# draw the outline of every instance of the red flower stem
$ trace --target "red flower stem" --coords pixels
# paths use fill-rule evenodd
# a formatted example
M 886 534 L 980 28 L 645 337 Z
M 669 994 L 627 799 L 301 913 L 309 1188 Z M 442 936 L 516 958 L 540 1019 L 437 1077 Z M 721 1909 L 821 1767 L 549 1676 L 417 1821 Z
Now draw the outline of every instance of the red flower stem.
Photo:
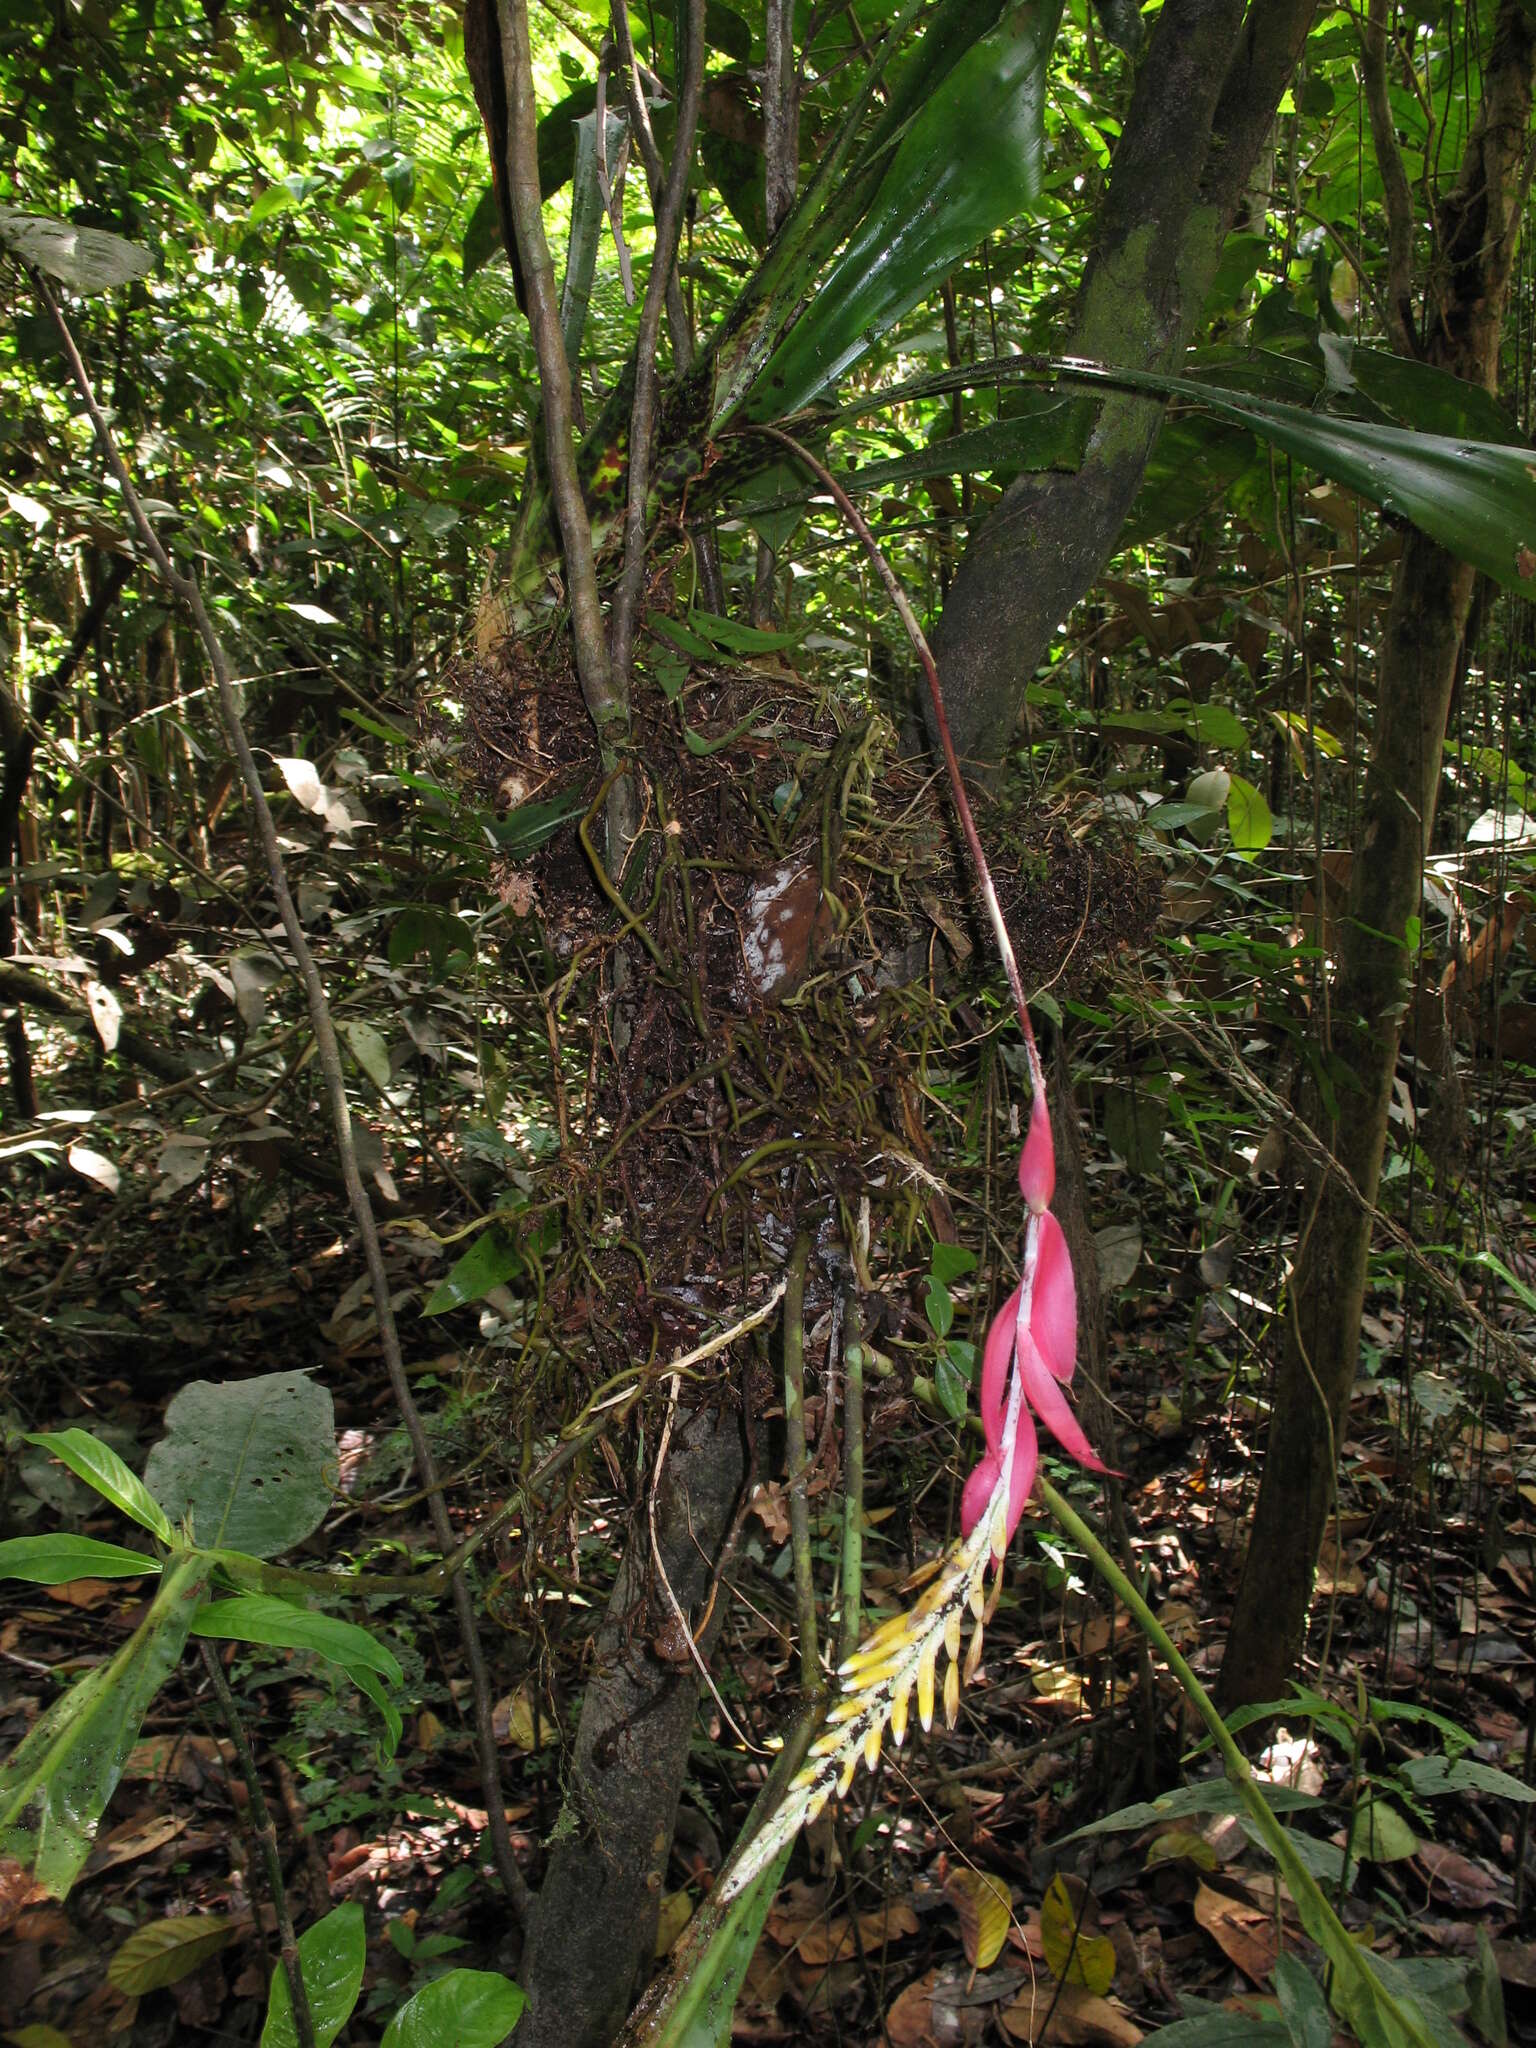
M 904 589 L 862 514 L 833 474 L 811 452 L 784 430 L 766 424 L 744 429 L 776 441 L 798 458 L 832 497 L 839 512 L 864 549 L 886 589 L 923 668 L 954 803 L 979 890 L 1006 974 L 1025 1044 L 1032 1089 L 1043 1097 L 1045 1081 L 1018 965 L 968 799 L 952 738 L 935 658 Z

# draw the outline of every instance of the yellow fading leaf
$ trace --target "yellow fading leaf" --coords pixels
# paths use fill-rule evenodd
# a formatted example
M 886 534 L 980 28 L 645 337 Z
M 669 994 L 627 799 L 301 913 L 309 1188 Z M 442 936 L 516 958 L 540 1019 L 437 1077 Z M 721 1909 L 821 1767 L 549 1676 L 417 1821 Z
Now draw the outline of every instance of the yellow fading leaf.
M 1151 1870 L 1155 1865 L 1185 1860 L 1200 1869 L 1215 1870 L 1218 1860 L 1212 1844 L 1195 1830 L 1187 1828 L 1172 1828 L 1158 1835 L 1147 1850 L 1144 1867 Z
M 114 1988 L 133 1998 L 176 1983 L 192 1973 L 230 1942 L 236 1924 L 226 1916 L 189 1915 L 155 1921 L 140 1928 L 119 1947 L 107 1965 L 107 1978 Z
M 694 1904 L 691 1894 L 686 1890 L 679 1890 L 663 1896 L 660 1904 L 654 1953 L 658 1960 L 668 1955 L 692 1917 Z
M 943 1887 L 959 1921 L 966 1960 L 974 1969 L 989 1969 L 1003 1947 L 1011 1922 L 1011 1898 L 1008 1886 L 1001 1878 L 969 1868 L 955 1868 L 947 1874 Z
M 1060 1871 L 1053 1878 L 1041 1904 L 1041 1934 L 1047 1965 L 1058 1981 L 1083 1988 L 1095 1996 L 1103 1996 L 1113 1979 L 1116 1958 L 1109 1938 L 1091 1931 L 1092 1903 L 1080 1880 L 1073 1881 L 1077 1899 Z

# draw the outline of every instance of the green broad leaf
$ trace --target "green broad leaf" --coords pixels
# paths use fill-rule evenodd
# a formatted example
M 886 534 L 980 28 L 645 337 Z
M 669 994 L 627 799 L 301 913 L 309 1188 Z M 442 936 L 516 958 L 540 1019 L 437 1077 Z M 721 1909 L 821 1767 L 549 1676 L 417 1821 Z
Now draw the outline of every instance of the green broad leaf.
M 195 1539 L 206 1547 L 223 1547 L 268 1559 L 302 1541 L 318 1527 L 330 1506 L 338 1465 L 331 1395 L 305 1373 L 290 1370 L 235 1382 L 192 1381 L 175 1396 L 166 1411 L 166 1433 L 152 1449 L 146 1469 L 147 1483 L 170 1514 L 190 1517 Z
M 168 1545 L 173 1539 L 172 1527 L 162 1504 L 144 1481 L 140 1480 L 111 1449 L 80 1428 L 72 1428 L 64 1432 L 28 1434 L 25 1441 L 48 1452 L 120 1510 Z
M 1397 1809 L 1382 1797 L 1373 1795 L 1360 1802 L 1354 1811 L 1351 1843 L 1354 1854 L 1377 1863 L 1403 1862 L 1417 1853 L 1418 1842 L 1410 1826 Z
M 1333 2024 L 1323 1992 L 1311 1973 L 1294 1954 L 1283 1950 L 1276 1959 L 1274 1983 L 1292 2048 L 1329 2048 L 1333 2035 Z
M 578 794 L 567 794 L 553 799 L 518 806 L 492 825 L 492 833 L 502 851 L 514 861 L 526 858 L 549 840 L 566 823 L 581 816 L 587 807 L 587 800 Z
M 927 1284 L 925 1302 L 925 1311 L 931 1327 L 940 1339 L 947 1337 L 953 1324 L 954 1310 L 953 1298 L 944 1283 L 935 1275 L 930 1275 Z
M 1522 1804 L 1536 1804 L 1536 1788 L 1495 1767 L 1465 1758 L 1454 1760 L 1441 1756 L 1431 1756 L 1412 1760 L 1401 1766 L 1397 1774 L 1417 1797 L 1430 1798 L 1471 1793 L 1482 1793 Z
M 210 1559 L 184 1553 L 170 1560 L 149 1610 L 134 1633 L 109 1661 L 99 1664 L 41 1715 L 15 1750 L 0 1766 L 0 1854 L 14 1858 L 54 1897 L 65 1897 L 91 1850 L 95 1827 L 113 1794 L 148 1707 L 181 1658 L 195 1607 L 212 1569 Z
M 0 1577 L 42 1584 L 59 1584 L 83 1577 L 120 1578 L 160 1573 L 162 1566 L 158 1560 L 116 1545 L 66 1533 L 50 1533 L 0 1542 Z
M 383 1037 L 373 1026 L 360 1019 L 348 1019 L 341 1025 L 342 1033 L 359 1068 L 382 1094 L 388 1090 L 392 1077 L 388 1047 Z
M 385 720 L 374 718 L 352 706 L 343 706 L 340 711 L 340 717 L 372 736 L 394 745 L 412 747 L 417 744 L 416 735 Z
M 388 948 L 389 963 L 393 968 L 406 965 L 423 953 L 427 954 L 434 976 L 442 977 L 451 954 L 458 951 L 471 960 L 474 955 L 474 937 L 463 918 L 433 906 L 413 906 L 401 911 L 391 931 Z
M 930 1270 L 935 1278 L 947 1286 L 975 1271 L 978 1263 L 976 1254 L 966 1246 L 936 1240 L 932 1247 L 930 1258 Z
M 527 2000 L 519 1986 L 500 1973 L 456 1968 L 423 1987 L 393 2017 L 383 2036 L 382 2048 L 496 2048 L 517 2024 Z
M 684 623 L 660 613 L 649 615 L 648 624 L 669 637 L 675 637 L 685 651 L 694 651 L 701 643 L 705 653 L 713 650 L 745 656 L 781 651 L 797 645 L 802 637 L 801 633 L 755 628 L 721 616 L 696 609 L 689 612 Z M 693 648 L 688 645 L 690 635 L 693 640 Z
M 300 1969 L 311 2013 L 316 2048 L 328 2048 L 352 2013 L 361 1988 L 366 1956 L 366 1940 L 363 1907 L 354 1901 L 338 1907 L 298 1937 Z M 286 1969 L 279 1967 L 272 1974 L 267 2015 L 260 2039 L 262 2048 L 299 2048 Z
M 108 1982 L 123 1995 L 136 1998 L 180 1982 L 227 1945 L 235 1932 L 235 1922 L 226 1916 L 190 1915 L 156 1920 L 134 1931 L 111 1956 L 106 1973 Z
M 1243 1814 L 1248 1807 L 1237 1787 L 1220 1777 L 1177 1788 L 1153 1801 L 1137 1803 L 1090 1823 L 1057 1840 L 1052 1846 L 1059 1847 L 1100 1834 L 1139 1831 L 1200 1815 Z M 1272 1812 L 1316 1811 L 1322 1802 L 1287 1786 L 1264 1784 L 1258 1787 Z
M 761 420 L 790 416 L 824 393 L 906 312 L 927 295 L 967 251 L 1020 214 L 1040 189 L 1047 68 L 1060 14 L 1059 0 L 1027 0 L 1010 8 L 998 26 L 971 45 L 915 111 L 859 225 L 790 333 L 769 361 L 747 400 L 747 416 Z
M 841 474 L 843 485 L 854 495 L 940 475 L 971 474 L 998 471 L 1039 471 L 1049 468 L 1076 469 L 1080 464 L 1092 414 L 1080 404 L 1044 393 L 1031 393 L 1032 409 L 1022 416 L 1012 416 L 936 441 L 913 453 L 869 463 Z
M 1152 2036 L 1159 2048 L 1293 2048 L 1291 2036 L 1286 2026 L 1278 2020 L 1259 2019 L 1250 2013 L 1212 2007 L 1155 2030 Z M 1186 1998 L 1180 2001 L 1186 2008 L 1202 2001 Z
M 0 206 L 0 241 L 20 258 L 74 291 L 88 296 L 143 277 L 152 268 L 153 258 L 148 252 L 115 233 L 75 225 L 53 217 L 30 214 Z
M 1258 789 L 1243 778 L 1234 774 L 1231 779 L 1227 803 L 1228 824 L 1234 851 L 1250 858 L 1267 848 L 1273 836 L 1273 818 L 1266 800 Z
M 934 1376 L 935 1391 L 940 1404 L 953 1421 L 962 1422 L 968 1412 L 970 1385 L 969 1377 L 960 1370 L 947 1345 L 940 1349 L 935 1365 Z
M 379 1678 L 364 1666 L 359 1665 L 350 1669 L 348 1674 L 353 1684 L 373 1703 L 385 1725 L 386 1735 L 381 1748 L 386 1762 L 394 1756 L 399 1745 L 403 1724 L 400 1712 L 385 1690 Z
M 398 1660 L 369 1630 L 331 1615 L 307 1609 L 279 1597 L 257 1594 L 239 1594 L 201 1605 L 193 1616 L 192 1633 L 200 1637 L 310 1650 L 349 1672 L 356 1666 L 381 1674 L 396 1686 L 404 1680 Z
M 438 1284 L 424 1305 L 423 1313 L 430 1316 L 439 1315 L 474 1302 L 526 1269 L 524 1257 L 505 1235 L 493 1225 L 482 1233 Z

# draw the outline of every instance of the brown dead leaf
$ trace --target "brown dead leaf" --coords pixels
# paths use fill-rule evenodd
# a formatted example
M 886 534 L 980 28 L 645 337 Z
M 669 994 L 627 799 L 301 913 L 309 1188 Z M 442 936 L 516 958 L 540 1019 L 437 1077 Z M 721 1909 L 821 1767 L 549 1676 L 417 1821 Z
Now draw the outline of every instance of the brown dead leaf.
M 80 1578 L 44 1588 L 44 1596 L 57 1603 L 84 1610 L 96 1609 L 115 1594 L 122 1582 L 91 1578 Z
M 773 1542 L 781 1544 L 789 1540 L 790 1526 L 787 1503 L 783 1487 L 776 1482 L 757 1485 L 749 1503 L 749 1511 L 760 1519 L 768 1536 Z
M 985 1981 L 973 1984 L 972 1971 L 932 1970 L 902 1991 L 885 2016 L 885 2033 L 891 2048 L 973 2048 L 986 2037 L 989 2008 Z
M 1145 2035 L 1118 2000 L 1097 1996 L 1076 1985 L 1057 1986 L 1045 1979 L 1025 1988 L 997 2015 L 1002 2029 L 1011 2040 L 1060 2048 L 1135 2048 Z
M 48 1896 L 45 1888 L 35 1883 L 30 1873 L 16 1860 L 6 1857 L 0 1859 L 0 1932 L 9 1927 L 23 1909 L 39 1902 Z
M 1429 1842 L 1421 1842 L 1414 1859 L 1427 1880 L 1431 1899 L 1442 1906 L 1449 1905 L 1462 1910 L 1480 1910 L 1496 1903 L 1508 1896 L 1507 1881 L 1487 1865 L 1472 1860 L 1447 1847 Z
M 820 1905 L 810 1910 L 799 1907 L 771 1912 L 766 1923 L 767 1932 L 781 1947 L 788 1948 L 806 1965 L 824 1966 L 858 1956 L 850 1915 L 828 1916 Z M 919 1922 L 909 1903 L 904 1901 L 895 1901 L 888 1907 L 858 1915 L 858 1937 L 866 1952 L 879 1950 L 888 1943 L 917 1933 Z
M 88 1879 L 114 1867 L 148 1855 L 181 1834 L 189 1824 L 187 1817 L 145 1808 L 97 1840 L 83 1871 L 83 1878 Z
M 233 1756 L 233 1745 L 197 1732 L 143 1737 L 132 1746 L 123 1768 L 123 1778 L 161 1782 L 173 1777 L 188 1790 L 200 1791 L 210 1777 L 222 1777 Z
M 1277 1950 L 1273 1920 L 1261 1907 L 1234 1899 L 1203 1884 L 1198 1887 L 1194 1904 L 1194 1919 L 1219 1946 L 1225 1956 L 1257 1987 L 1266 1982 L 1274 1968 Z
M 1501 1981 L 1526 1989 L 1536 1989 L 1536 1941 L 1493 1940 L 1491 1946 Z

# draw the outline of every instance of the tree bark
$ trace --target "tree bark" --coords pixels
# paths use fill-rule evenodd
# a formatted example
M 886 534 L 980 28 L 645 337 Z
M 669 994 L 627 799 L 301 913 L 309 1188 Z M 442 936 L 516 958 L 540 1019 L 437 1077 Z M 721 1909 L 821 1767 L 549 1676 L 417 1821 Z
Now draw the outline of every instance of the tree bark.
M 607 2048 L 623 2021 L 652 1956 L 675 1819 L 699 1697 L 699 1681 L 685 1646 L 667 1641 L 671 1614 L 654 1576 L 642 1518 L 626 1550 L 596 1644 L 594 1668 L 583 1703 L 569 1783 L 520 1976 L 530 2000 L 516 2036 L 518 2048 Z M 735 1414 L 700 1410 L 675 1433 L 658 1503 L 657 1534 L 666 1573 L 684 1613 L 696 1628 L 709 1595 L 713 1564 L 725 1540 L 744 1469 L 741 1435 Z M 725 1603 L 723 1594 L 714 1600 L 696 1640 L 707 1659 Z M 650 1645 L 658 1637 L 668 1646 L 664 1663 Z
M 1404 544 L 1379 663 L 1378 712 L 1331 1008 L 1337 1034 L 1331 1063 L 1339 1111 L 1331 1129 L 1320 1132 L 1366 1202 L 1376 1201 L 1413 958 L 1406 923 L 1418 912 L 1424 860 L 1431 842 L 1448 716 L 1475 581 L 1473 569 L 1415 532 Z M 1286 1330 L 1254 1523 L 1222 1670 L 1220 1696 L 1227 1707 L 1279 1697 L 1301 1654 L 1319 1549 L 1336 1484 L 1337 1458 L 1355 1375 L 1370 1251 L 1371 1217 L 1337 1174 L 1313 1175 L 1289 1298 Z M 1456 184 L 1437 210 L 1438 267 L 1431 280 L 1427 321 L 1430 361 L 1492 392 L 1497 384 L 1500 337 L 1528 181 L 1536 23 L 1520 0 L 1502 0 L 1484 65 L 1481 103 Z
M 1224 241 L 1315 13 L 1315 0 L 1256 0 L 1244 20 L 1241 0 L 1168 0 L 1157 21 L 1115 155 L 1099 233 L 1080 293 L 1066 352 L 1138 369 L 1175 370 L 1199 322 Z M 1029 683 L 1062 619 L 1093 581 L 1114 547 L 1163 419 L 1160 401 L 1117 394 L 1104 400 L 1080 468 L 1020 477 L 973 540 L 959 567 L 935 637 L 957 749 L 976 760 L 998 761 L 1007 749 Z

